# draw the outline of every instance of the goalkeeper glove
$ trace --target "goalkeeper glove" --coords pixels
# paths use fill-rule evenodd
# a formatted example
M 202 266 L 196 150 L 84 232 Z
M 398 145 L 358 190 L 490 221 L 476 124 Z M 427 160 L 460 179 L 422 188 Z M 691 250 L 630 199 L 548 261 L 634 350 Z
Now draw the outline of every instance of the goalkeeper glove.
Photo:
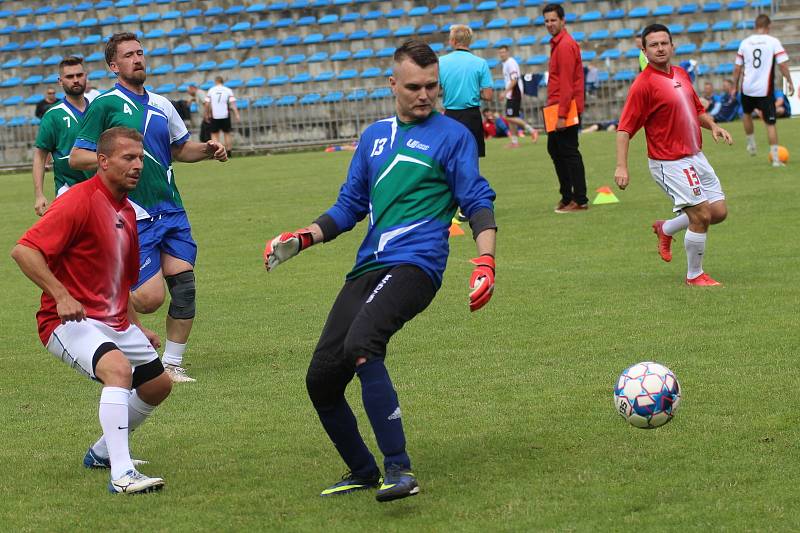
M 470 260 L 476 267 L 473 272 L 470 279 L 470 291 L 469 296 L 470 300 L 469 304 L 471 313 L 483 307 L 491 299 L 494 287 L 495 271 L 495 260 L 493 256 L 489 254 L 484 254 L 479 257 Z
M 313 244 L 313 237 L 310 231 L 305 229 L 301 229 L 294 232 L 286 232 L 281 234 L 267 242 L 264 252 L 264 258 L 266 270 L 270 271 L 282 263 L 285 262 Z

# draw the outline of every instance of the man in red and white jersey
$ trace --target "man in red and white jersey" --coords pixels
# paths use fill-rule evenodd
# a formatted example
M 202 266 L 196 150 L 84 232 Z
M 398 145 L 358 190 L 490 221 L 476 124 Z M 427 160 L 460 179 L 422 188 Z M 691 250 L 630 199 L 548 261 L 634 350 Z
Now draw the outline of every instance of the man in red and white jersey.
M 83 464 L 88 468 L 110 468 L 112 477 L 107 489 L 113 493 L 135 493 L 159 490 L 165 484 L 162 478 L 144 476 L 135 467 L 129 452 L 128 437 L 171 392 L 171 383 L 154 348 L 161 344 L 155 334 L 141 327 L 129 298 L 130 289 L 138 280 L 139 258 L 136 216 L 126 194 L 136 187 L 143 166 L 144 154 L 141 134 L 129 128 L 115 127 L 107 130 L 99 137 L 97 147 L 98 171 L 93 178 L 75 185 L 54 201 L 43 217 L 24 234 L 12 251 L 12 256 L 26 276 L 42 289 L 41 306 L 37 314 L 39 336 L 49 352 L 80 373 L 103 384 L 99 407 L 99 417 L 103 435 L 86 453 Z
M 686 284 L 698 286 L 712 286 L 721 284 L 704 273 L 702 262 L 706 246 L 708 225 L 722 222 L 727 216 L 725 197 L 718 178 L 701 150 L 702 144 L 701 126 L 712 131 L 713 140 L 732 144 L 732 138 L 727 131 L 719 127 L 705 111 L 685 70 L 670 64 L 674 49 L 671 35 L 666 25 L 652 24 L 642 31 L 642 43 L 649 63 L 631 86 L 619 121 L 617 137 L 617 165 L 614 179 L 621 190 L 630 183 L 627 163 L 630 138 L 643 126 L 646 137 L 650 171 L 657 184 L 669 195 L 675 205 L 673 211 L 681 214 L 668 221 L 658 220 L 652 226 L 659 239 L 659 253 L 664 261 L 670 261 L 672 235 L 686 228 L 684 242 L 688 263 Z
M 742 120 L 747 139 L 747 150 L 752 156 L 756 155 L 756 146 L 752 113 L 758 109 L 766 126 L 770 150 L 770 159 L 774 167 L 784 166 L 778 156 L 778 137 L 776 123 L 776 110 L 774 94 L 774 77 L 776 64 L 780 69 L 787 86 L 786 94 L 790 96 L 795 92 L 788 64 L 789 58 L 778 38 L 768 35 L 771 19 L 765 14 L 759 14 L 755 20 L 755 33 L 742 41 L 737 53 L 733 76 L 734 84 L 738 89 L 739 79 L 744 69 L 741 90 L 741 101 L 743 113 Z

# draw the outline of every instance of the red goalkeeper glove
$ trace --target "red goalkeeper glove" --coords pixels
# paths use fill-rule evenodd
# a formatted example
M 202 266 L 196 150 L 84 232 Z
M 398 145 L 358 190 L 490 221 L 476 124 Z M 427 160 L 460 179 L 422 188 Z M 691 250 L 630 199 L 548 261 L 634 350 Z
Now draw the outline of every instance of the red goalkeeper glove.
M 281 234 L 267 242 L 264 252 L 264 260 L 266 269 L 270 271 L 275 268 L 281 263 L 285 262 L 313 244 L 313 237 L 310 231 L 306 229 L 301 229 L 294 232 L 286 232 Z
M 484 254 L 479 257 L 470 260 L 476 267 L 471 275 L 470 282 L 469 304 L 471 313 L 478 310 L 488 303 L 492 296 L 494 287 L 495 273 L 495 261 L 493 256 L 489 254 Z

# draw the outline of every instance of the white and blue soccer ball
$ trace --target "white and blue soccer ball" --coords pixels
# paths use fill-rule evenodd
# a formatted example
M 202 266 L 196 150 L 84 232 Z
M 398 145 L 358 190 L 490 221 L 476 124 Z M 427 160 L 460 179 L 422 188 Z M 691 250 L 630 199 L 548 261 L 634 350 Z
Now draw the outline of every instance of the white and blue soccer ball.
M 671 370 L 665 366 L 654 362 L 642 362 L 632 366 L 621 373 L 614 388 L 615 405 L 618 413 L 628 422 L 635 427 L 645 429 L 652 429 L 662 426 L 670 421 L 675 414 L 679 406 L 681 398 L 681 389 L 677 379 Z

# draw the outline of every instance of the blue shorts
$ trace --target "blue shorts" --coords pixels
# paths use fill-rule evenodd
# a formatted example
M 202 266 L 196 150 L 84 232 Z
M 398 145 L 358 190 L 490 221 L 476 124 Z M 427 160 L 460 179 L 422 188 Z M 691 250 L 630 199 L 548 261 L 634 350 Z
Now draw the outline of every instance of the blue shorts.
M 174 212 L 160 215 L 151 218 L 138 220 L 137 224 L 140 253 L 140 268 L 138 282 L 130 290 L 135 290 L 152 277 L 161 269 L 161 252 L 195 265 L 197 253 L 197 246 L 192 236 L 189 222 L 185 212 Z

